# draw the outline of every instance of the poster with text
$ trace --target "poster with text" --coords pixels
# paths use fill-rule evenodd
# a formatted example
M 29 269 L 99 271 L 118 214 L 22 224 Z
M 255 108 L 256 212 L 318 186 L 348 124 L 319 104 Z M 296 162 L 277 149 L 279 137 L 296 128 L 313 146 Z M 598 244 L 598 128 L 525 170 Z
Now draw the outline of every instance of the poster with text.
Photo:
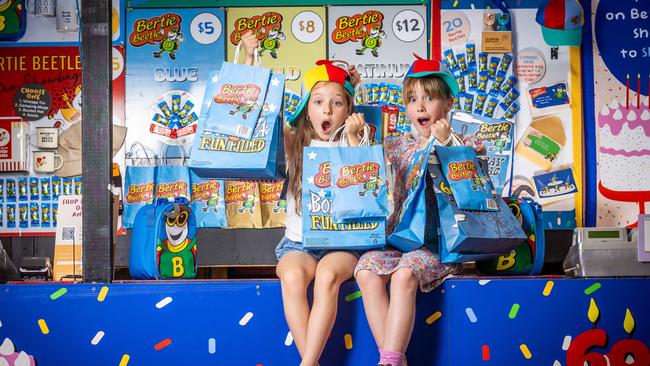
M 456 2 L 443 1 L 439 19 L 440 31 L 441 58 L 447 62 L 458 81 L 461 92 L 457 102 L 458 108 L 466 112 L 513 122 L 515 131 L 512 142 L 514 147 L 512 179 L 506 182 L 502 195 L 530 196 L 539 202 L 533 181 L 533 176 L 574 166 L 582 160 L 580 148 L 580 133 L 574 135 L 575 126 L 581 126 L 582 120 L 573 113 L 570 103 L 535 114 L 531 110 L 529 91 L 560 83 L 565 86 L 563 93 L 573 103 L 581 103 L 573 97 L 580 94 L 580 81 L 571 70 L 572 63 L 579 66 L 579 58 L 573 59 L 570 47 L 550 48 L 543 39 L 540 26 L 534 21 L 539 2 L 523 1 L 508 4 L 511 21 L 513 53 L 481 53 L 485 12 L 502 12 L 497 9 L 479 8 L 470 0 L 460 0 Z M 559 200 L 542 202 L 544 212 L 554 212 L 552 220 L 545 221 L 545 229 L 570 229 L 575 227 L 581 208 L 576 207 L 582 196 L 578 194 Z M 555 141 L 552 151 L 540 151 L 537 141 Z M 581 182 L 579 167 L 576 171 L 576 182 Z
M 239 43 L 242 34 L 249 30 L 254 31 L 260 44 L 258 49 L 261 57 L 261 65 L 269 68 L 278 73 L 284 73 L 286 78 L 286 88 L 300 95 L 301 89 L 302 73 L 315 66 L 315 61 L 326 58 L 325 7 L 270 7 L 268 8 L 228 8 L 228 61 L 233 62 L 236 45 Z M 239 62 L 243 62 L 243 56 L 240 56 Z
M 378 6 L 333 6 L 329 8 L 328 17 L 328 32 L 329 58 L 345 61 L 356 66 L 364 83 L 371 82 L 383 82 L 400 84 L 414 59 L 413 53 L 425 58 L 427 57 L 427 39 L 428 29 L 426 11 L 426 6 L 422 5 Z
M 125 107 L 127 132 L 125 151 L 127 164 L 149 164 L 172 163 L 172 159 L 188 158 L 201 109 L 201 103 L 210 71 L 219 69 L 224 59 L 224 13 L 222 9 L 197 9 L 138 9 L 127 12 L 126 91 Z
M 636 226 L 638 219 L 638 214 L 650 208 L 650 102 L 648 97 L 650 85 L 650 2 L 637 0 L 604 1 L 592 0 L 589 8 L 585 9 L 591 17 L 590 42 L 582 41 L 591 63 L 584 67 L 592 67 L 593 81 L 586 92 L 593 96 L 593 104 L 585 107 L 587 137 L 593 139 L 592 143 L 587 143 L 586 148 L 591 149 L 590 159 L 587 163 L 587 170 L 590 177 L 587 196 L 594 205 L 588 207 L 588 225 L 615 227 Z

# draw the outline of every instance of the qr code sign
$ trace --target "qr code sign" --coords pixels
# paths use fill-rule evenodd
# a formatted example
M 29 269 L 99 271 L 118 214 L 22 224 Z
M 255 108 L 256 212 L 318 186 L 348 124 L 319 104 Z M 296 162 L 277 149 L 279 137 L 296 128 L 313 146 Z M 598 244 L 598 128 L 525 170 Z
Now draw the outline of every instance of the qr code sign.
M 63 227 L 62 230 L 62 240 L 65 241 L 73 241 L 74 239 L 75 232 L 75 228 L 73 227 Z

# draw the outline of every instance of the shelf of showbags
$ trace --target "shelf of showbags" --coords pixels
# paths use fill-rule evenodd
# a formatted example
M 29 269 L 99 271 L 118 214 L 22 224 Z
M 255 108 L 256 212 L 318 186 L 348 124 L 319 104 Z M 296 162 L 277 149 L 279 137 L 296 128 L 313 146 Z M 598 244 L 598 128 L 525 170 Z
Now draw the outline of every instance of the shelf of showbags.
M 0 178 L 0 236 L 24 236 L 53 235 L 56 229 L 58 212 L 58 200 L 60 196 L 82 194 L 83 182 L 81 177 L 71 178 L 66 178 L 55 176 L 48 177 L 30 176 L 12 176 L 8 175 Z

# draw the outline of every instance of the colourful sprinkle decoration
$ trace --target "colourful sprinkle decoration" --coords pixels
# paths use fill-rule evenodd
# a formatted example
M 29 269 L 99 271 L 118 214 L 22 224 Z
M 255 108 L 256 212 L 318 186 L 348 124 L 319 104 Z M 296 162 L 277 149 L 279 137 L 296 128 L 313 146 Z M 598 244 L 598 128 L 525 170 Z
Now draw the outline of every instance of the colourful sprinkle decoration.
M 479 285 L 483 286 L 491 282 L 491 280 L 479 280 Z
M 121 362 L 120 360 L 119 366 L 124 366 L 128 365 L 128 363 L 130 359 L 130 355 L 126 354 L 125 353 L 122 357 Z
M 50 299 L 53 300 L 55 300 L 67 293 L 67 288 L 63 287 L 65 288 L 61 288 L 50 295 Z
M 471 323 L 475 323 L 477 322 L 477 318 L 472 308 L 466 308 L 466 310 L 465 311 Z
M 490 349 L 488 345 L 483 345 L 482 348 L 482 360 L 487 361 L 491 360 L 490 359 Z
M 586 295 L 590 295 L 596 291 L 601 288 L 601 284 L 597 282 L 587 288 L 584 292 Z
M 289 331 L 286 336 L 284 344 L 286 346 L 291 346 L 293 342 L 293 337 L 291 331 Z
M 352 301 L 353 300 L 361 297 L 361 291 L 357 291 L 352 293 L 351 293 L 345 296 L 345 301 L 348 302 Z
M 352 338 L 351 334 L 347 333 L 349 334 L 345 334 L 344 339 L 345 344 L 345 348 L 348 350 L 351 350 L 353 347 Z
M 562 350 L 567 351 L 569 348 L 572 341 L 572 337 L 570 335 L 566 335 L 568 336 L 565 336 L 562 347 Z
M 209 354 L 214 354 L 216 351 L 216 341 L 214 338 L 210 338 L 208 341 L 208 350 Z
M 158 351 L 168 346 L 172 343 L 172 340 L 169 338 L 167 338 L 154 345 L 154 349 Z
M 163 299 L 156 304 L 156 308 L 160 309 L 164 307 L 173 301 L 173 300 L 171 297 L 167 297 Z
M 552 281 L 548 281 L 545 286 L 543 291 L 543 295 L 545 296 L 549 296 L 554 286 L 554 282 Z
M 42 333 L 42 334 L 46 335 L 49 334 L 49 329 L 45 320 L 43 319 L 39 319 L 38 322 L 39 327 Z
M 532 358 L 532 355 L 526 344 L 521 344 L 520 347 L 520 349 L 525 358 L 528 359 Z
M 520 305 L 516 303 L 514 304 L 513 304 L 510 311 L 509 316 L 510 319 L 515 319 L 519 310 L 520 306 Z
M 99 294 L 98 295 L 97 299 L 99 302 L 103 302 L 105 299 L 109 289 L 107 286 L 103 286 L 101 289 Z
M 254 314 L 251 312 L 247 312 L 241 319 L 239 322 L 239 325 L 244 326 L 248 323 L 253 316 Z
M 2 322 L 0 320 L 0 327 L 2 327 Z
M 553 366 L 560 366 L 562 365 L 560 361 L 556 360 L 555 360 L 553 364 Z
M 455 0 L 453 4 L 453 7 L 456 8 L 458 4 L 458 0 Z
M 439 311 L 436 311 L 430 316 L 426 319 L 426 323 L 430 325 L 440 318 L 442 315 L 443 314 Z
M 105 334 L 103 331 L 98 331 L 94 337 L 91 341 L 92 346 L 93 345 L 97 345 L 101 341 Z

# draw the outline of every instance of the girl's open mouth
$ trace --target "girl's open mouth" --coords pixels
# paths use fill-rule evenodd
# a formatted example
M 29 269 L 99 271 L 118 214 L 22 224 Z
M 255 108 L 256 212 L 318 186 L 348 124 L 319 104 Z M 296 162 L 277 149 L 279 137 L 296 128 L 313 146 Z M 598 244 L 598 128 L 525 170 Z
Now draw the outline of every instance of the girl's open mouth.
M 418 118 L 417 121 L 421 126 L 425 126 L 429 123 L 430 119 L 428 118 L 424 118 L 424 117 L 422 118 Z
M 331 122 L 327 121 L 323 121 L 321 125 L 321 127 L 324 133 L 328 134 L 330 132 L 331 126 Z

